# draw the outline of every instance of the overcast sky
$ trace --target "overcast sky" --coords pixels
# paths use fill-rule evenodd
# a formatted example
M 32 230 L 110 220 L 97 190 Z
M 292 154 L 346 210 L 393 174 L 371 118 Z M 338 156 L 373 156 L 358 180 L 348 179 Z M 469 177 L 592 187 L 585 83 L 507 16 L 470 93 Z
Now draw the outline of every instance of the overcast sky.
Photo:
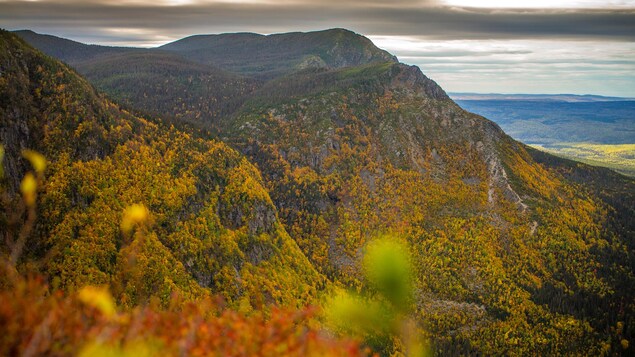
M 635 97 L 635 0 L 482 0 L 398 0 L 390 1 L 366 0 L 239 0 L 125 0 L 121 1 L 87 0 L 0 0 L 0 27 L 12 30 L 27 29 L 68 38 L 87 43 L 152 47 L 193 34 L 235 32 L 255 32 L 267 34 L 280 32 L 317 30 L 336 27 L 347 28 L 367 36 L 379 46 L 398 56 L 402 62 L 418 65 L 429 76 L 441 84 L 447 91 L 460 92 L 533 93 L 559 93 L 596 94 Z

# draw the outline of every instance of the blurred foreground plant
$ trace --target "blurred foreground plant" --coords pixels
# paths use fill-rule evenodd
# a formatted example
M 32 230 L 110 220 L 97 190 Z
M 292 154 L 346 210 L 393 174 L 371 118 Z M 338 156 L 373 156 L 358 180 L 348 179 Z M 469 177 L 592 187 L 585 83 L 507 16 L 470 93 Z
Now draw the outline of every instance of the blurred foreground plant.
M 51 292 L 41 279 L 20 279 L 9 289 L 0 290 L 0 356 L 32 355 L 81 356 L 242 356 L 366 356 L 370 353 L 352 340 L 332 338 L 310 325 L 316 313 L 315 309 L 291 310 L 273 309 L 269 318 L 262 313 L 256 313 L 249 316 L 224 308 L 212 298 L 206 298 L 199 301 L 182 304 L 177 303 L 165 309 L 149 306 L 119 311 L 105 288 L 85 287 L 75 294 L 66 294 L 59 291 Z
M 148 209 L 142 204 L 133 204 L 125 209 L 122 219 L 121 224 L 121 229 L 124 234 L 128 234 L 132 231 L 135 226 L 142 226 L 148 219 L 150 214 Z
M 17 274 L 16 267 L 18 261 L 22 255 L 26 242 L 34 227 L 36 218 L 37 191 L 44 181 L 44 172 L 46 168 L 46 158 L 34 150 L 23 150 L 22 155 L 31 165 L 33 170 L 26 173 L 21 181 L 19 188 L 21 195 L 21 200 L 17 197 L 10 195 L 5 186 L 4 173 L 4 158 L 5 152 L 4 147 L 0 144 L 0 203 L 4 210 L 2 213 L 2 223 L 4 232 L 4 245 L 7 251 L 1 252 L 1 263 L 6 265 L 6 273 L 5 278 L 10 280 L 15 278 Z M 0 279 L 0 283 L 6 283 L 5 279 Z
M 368 244 L 365 250 L 363 265 L 367 288 L 362 295 L 350 292 L 340 291 L 331 296 L 326 303 L 325 312 L 327 322 L 336 330 L 362 338 L 372 347 L 383 354 L 415 356 L 426 356 L 431 354 L 423 333 L 412 319 L 408 317 L 413 301 L 412 268 L 407 246 L 391 237 L 383 237 Z

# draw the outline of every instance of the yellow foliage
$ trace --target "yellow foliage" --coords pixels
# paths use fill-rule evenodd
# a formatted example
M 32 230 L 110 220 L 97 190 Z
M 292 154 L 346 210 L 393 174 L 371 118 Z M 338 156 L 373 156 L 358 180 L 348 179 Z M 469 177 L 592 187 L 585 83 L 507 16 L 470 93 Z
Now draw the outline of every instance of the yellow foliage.
M 20 189 L 23 195 L 24 202 L 27 206 L 31 206 L 35 205 L 37 194 L 37 182 L 33 174 L 29 172 L 24 177 L 21 183 Z
M 1 179 L 4 175 L 4 168 L 3 163 L 5 152 L 3 145 L 0 145 L 0 177 Z
M 105 344 L 96 342 L 92 342 L 85 345 L 79 353 L 79 357 L 148 357 L 160 355 L 160 347 L 145 340 L 140 340 L 125 344 L 122 347 L 109 344 Z
M 35 151 L 31 150 L 23 150 L 22 153 L 23 157 L 27 159 L 33 167 L 36 173 L 40 174 L 43 173 L 46 168 L 47 163 L 45 157 L 39 153 Z
M 92 307 L 97 309 L 107 317 L 109 318 L 113 317 L 116 313 L 116 307 L 114 301 L 112 297 L 107 289 L 102 287 L 86 286 L 79 291 L 78 296 L 80 300 L 85 304 Z
M 125 209 L 122 219 L 121 224 L 121 230 L 125 233 L 129 233 L 133 229 L 135 225 L 140 225 L 144 223 L 148 219 L 149 213 L 148 209 L 142 204 L 133 204 Z

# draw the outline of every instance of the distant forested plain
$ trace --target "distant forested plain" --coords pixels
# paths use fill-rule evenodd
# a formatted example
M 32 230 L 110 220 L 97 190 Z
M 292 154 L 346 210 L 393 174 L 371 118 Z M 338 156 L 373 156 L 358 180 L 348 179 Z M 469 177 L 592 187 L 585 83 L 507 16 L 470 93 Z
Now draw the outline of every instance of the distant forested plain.
M 454 98 L 459 105 L 469 111 L 483 116 L 496 122 L 507 133 L 514 138 L 527 144 L 555 154 L 587 163 L 611 168 L 621 173 L 635 177 L 635 100 L 618 100 L 614 99 L 603 101 L 594 100 L 588 101 L 580 96 L 578 102 L 569 97 L 564 100 L 557 97 L 547 96 L 529 99 L 528 98 L 516 99 L 512 97 L 489 99 L 485 96 L 471 97 L 476 99 L 461 99 L 470 97 L 463 95 L 455 95 Z

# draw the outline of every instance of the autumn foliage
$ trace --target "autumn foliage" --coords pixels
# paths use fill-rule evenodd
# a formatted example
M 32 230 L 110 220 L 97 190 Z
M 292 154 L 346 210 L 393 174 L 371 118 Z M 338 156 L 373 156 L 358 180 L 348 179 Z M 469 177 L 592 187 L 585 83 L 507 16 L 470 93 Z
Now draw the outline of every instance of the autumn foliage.
M 318 310 L 309 308 L 300 310 L 274 309 L 266 317 L 262 312 L 247 316 L 224 307 L 220 301 L 209 298 L 183 304 L 175 295 L 171 305 L 164 309 L 156 305 L 140 306 L 130 310 L 119 310 L 106 288 L 85 287 L 73 294 L 66 294 L 61 291 L 51 291 L 41 279 L 31 278 L 15 282 L 10 289 L 0 290 L 0 356 L 23 355 L 92 356 L 96 355 L 121 356 L 182 356 L 366 356 L 370 353 L 353 340 L 338 340 L 320 330 L 314 320 Z

